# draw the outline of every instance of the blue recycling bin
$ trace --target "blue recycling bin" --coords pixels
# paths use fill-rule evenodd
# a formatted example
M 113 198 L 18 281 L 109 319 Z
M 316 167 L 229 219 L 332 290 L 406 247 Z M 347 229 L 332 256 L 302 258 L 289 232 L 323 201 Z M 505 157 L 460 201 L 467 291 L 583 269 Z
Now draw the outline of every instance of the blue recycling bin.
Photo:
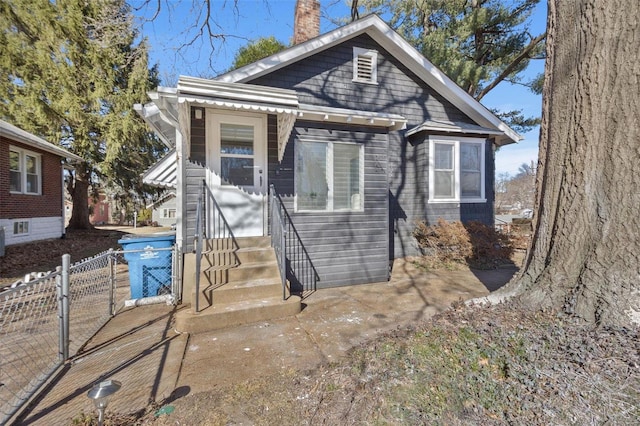
M 167 250 L 175 244 L 175 234 L 161 234 L 159 235 L 128 235 L 117 242 L 123 247 L 125 259 L 128 263 L 131 295 L 131 299 L 136 299 L 158 295 L 163 288 L 171 288 L 172 266 L 172 250 Z

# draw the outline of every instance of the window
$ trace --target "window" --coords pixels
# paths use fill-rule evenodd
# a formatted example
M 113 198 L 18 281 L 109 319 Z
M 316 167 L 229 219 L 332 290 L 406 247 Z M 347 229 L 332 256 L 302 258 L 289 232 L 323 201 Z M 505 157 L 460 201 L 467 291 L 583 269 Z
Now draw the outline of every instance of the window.
M 295 184 L 296 188 L 295 211 L 363 211 L 364 201 L 364 146 L 360 144 L 337 142 L 317 142 L 297 141 L 296 147 Z
M 10 191 L 14 193 L 35 194 L 40 194 L 41 174 L 41 160 L 40 155 L 14 147 L 10 147 L 9 167 L 10 169 Z
M 222 185 L 254 186 L 254 127 L 251 125 L 246 125 L 226 123 L 220 123 L 220 154 Z
M 368 50 L 355 47 L 353 49 L 353 81 L 365 83 L 377 84 L 377 52 L 373 50 Z
M 176 209 L 163 209 L 163 213 L 162 217 L 165 218 L 175 218 L 176 216 Z
M 458 138 L 437 136 L 430 138 L 429 148 L 430 152 L 429 165 L 429 202 L 486 202 L 485 195 L 485 140 L 476 138 Z
M 16 235 L 25 235 L 29 234 L 29 221 L 15 221 L 13 224 L 13 234 Z

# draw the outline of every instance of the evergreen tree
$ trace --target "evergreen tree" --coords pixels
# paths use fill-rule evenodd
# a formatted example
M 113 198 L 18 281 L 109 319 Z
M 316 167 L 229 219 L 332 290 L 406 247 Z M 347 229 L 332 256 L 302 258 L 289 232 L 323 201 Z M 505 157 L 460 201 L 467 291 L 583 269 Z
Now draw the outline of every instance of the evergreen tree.
M 365 13 L 374 12 L 388 18 L 389 24 L 436 66 L 478 101 L 503 81 L 526 85 L 539 94 L 541 87 L 540 78 L 529 81 L 523 80 L 522 74 L 531 60 L 544 57 L 546 33 L 532 35 L 529 29 L 529 17 L 540 0 L 439 0 L 352 0 L 352 19 L 359 15 L 358 8 L 362 8 Z M 525 131 L 539 123 L 537 119 L 526 118 L 518 111 L 496 111 L 504 120 L 519 130 Z
M 66 183 L 73 200 L 72 228 L 89 228 L 88 196 L 90 188 L 98 183 L 119 185 L 119 194 L 133 195 L 144 191 L 139 178 L 140 173 L 154 161 L 162 150 L 161 144 L 148 133 L 142 121 L 133 111 L 132 104 L 145 101 L 147 91 L 158 82 L 155 70 L 149 71 L 146 41 L 135 42 L 138 35 L 133 25 L 131 10 L 124 0 L 105 0 L 101 1 L 65 0 L 53 2 L 46 0 L 0 0 L 0 67 L 2 79 L 0 83 L 0 116 L 16 125 L 74 152 L 86 161 L 75 166 Z

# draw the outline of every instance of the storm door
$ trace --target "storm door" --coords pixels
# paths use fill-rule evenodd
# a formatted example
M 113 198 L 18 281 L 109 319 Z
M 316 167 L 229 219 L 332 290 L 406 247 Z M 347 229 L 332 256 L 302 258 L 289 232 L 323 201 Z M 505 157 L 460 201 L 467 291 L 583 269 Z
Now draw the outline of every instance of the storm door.
M 267 192 L 266 171 L 266 118 L 262 116 L 238 114 L 218 113 L 214 112 L 207 116 L 207 126 L 209 146 L 209 162 L 212 169 L 209 174 L 209 185 L 220 210 L 235 237 L 266 235 L 266 196 Z M 208 210 L 212 224 L 215 209 L 211 206 Z

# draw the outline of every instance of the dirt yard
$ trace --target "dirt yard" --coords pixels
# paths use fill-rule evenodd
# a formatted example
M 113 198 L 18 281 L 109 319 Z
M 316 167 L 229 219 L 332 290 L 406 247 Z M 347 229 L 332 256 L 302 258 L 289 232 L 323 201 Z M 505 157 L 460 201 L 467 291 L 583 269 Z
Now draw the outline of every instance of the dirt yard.
M 33 272 L 46 272 L 54 269 L 61 264 L 61 259 L 64 254 L 70 254 L 72 263 L 95 255 L 111 248 L 119 248 L 118 241 L 127 233 L 143 234 L 148 233 L 161 232 L 169 228 L 145 227 L 134 228 L 130 227 L 106 226 L 90 230 L 69 230 L 64 239 L 53 239 L 30 243 L 14 245 L 6 247 L 5 256 L 0 258 L 0 288 L 7 286 L 24 277 L 24 275 Z

